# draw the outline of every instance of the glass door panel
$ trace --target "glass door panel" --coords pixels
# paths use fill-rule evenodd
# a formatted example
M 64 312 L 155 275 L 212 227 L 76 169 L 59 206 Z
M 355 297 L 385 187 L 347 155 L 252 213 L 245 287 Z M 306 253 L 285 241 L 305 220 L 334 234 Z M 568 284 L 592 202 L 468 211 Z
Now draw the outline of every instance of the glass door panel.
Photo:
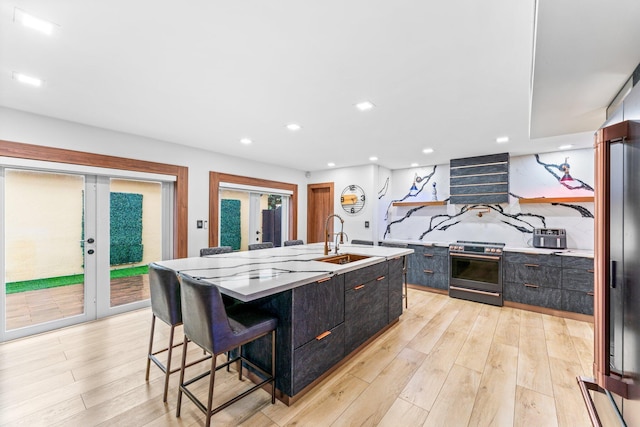
M 157 182 L 112 178 L 110 182 L 109 197 L 109 307 L 114 307 L 149 300 L 148 264 L 163 259 L 162 182 Z
M 231 189 L 220 189 L 219 191 L 220 203 L 219 213 L 220 211 L 219 232 L 220 240 L 218 244 L 222 246 L 230 246 L 235 250 L 248 250 L 248 244 L 270 241 L 279 247 L 288 238 L 289 222 L 289 195 L 283 195 Z
M 85 266 L 93 260 L 85 260 L 84 253 L 92 248 L 85 240 L 85 236 L 92 238 L 85 230 L 85 201 L 93 197 L 86 189 L 85 176 L 79 175 L 22 170 L 6 169 L 4 173 L 4 215 L 5 309 L 4 330 L 9 331 L 27 328 L 33 333 L 82 321 L 86 318 L 85 292 Z

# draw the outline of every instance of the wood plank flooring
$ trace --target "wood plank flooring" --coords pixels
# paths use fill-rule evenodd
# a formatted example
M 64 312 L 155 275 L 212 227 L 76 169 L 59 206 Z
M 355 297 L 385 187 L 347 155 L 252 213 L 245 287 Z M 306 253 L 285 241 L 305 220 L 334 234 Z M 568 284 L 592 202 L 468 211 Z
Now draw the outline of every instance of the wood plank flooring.
M 558 426 L 590 426 L 589 420 L 575 379 L 576 375 L 591 375 L 593 339 L 593 324 L 505 307 L 496 307 L 450 298 L 444 295 L 409 289 L 410 305 L 398 323 L 290 407 L 278 402 L 271 406 L 269 392 L 259 391 L 213 416 L 214 425 L 235 426 Z M 150 381 L 145 381 L 146 352 L 151 316 L 149 308 L 0 345 L 0 426 L 202 426 L 204 417 L 187 398 L 183 399 L 181 418 L 175 418 L 177 374 L 171 377 L 168 403 L 162 403 L 163 380 L 161 371 L 152 365 Z M 217 375 L 216 392 L 222 396 L 247 386 L 233 371 Z M 156 342 L 160 347 L 168 338 L 168 327 L 158 321 Z M 202 353 L 193 345 L 188 357 L 199 358 Z M 206 384 L 202 384 L 198 392 L 206 394 Z M 179 351 L 173 363 L 179 363 Z

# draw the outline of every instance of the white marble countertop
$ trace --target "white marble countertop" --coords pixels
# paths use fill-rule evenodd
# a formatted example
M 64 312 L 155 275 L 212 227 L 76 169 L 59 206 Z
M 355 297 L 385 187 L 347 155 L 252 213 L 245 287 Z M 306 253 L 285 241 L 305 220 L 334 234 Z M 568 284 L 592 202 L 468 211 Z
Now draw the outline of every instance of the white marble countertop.
M 243 251 L 203 257 L 195 257 L 155 262 L 167 268 L 187 274 L 218 286 L 221 292 L 244 302 L 250 301 L 290 289 L 338 274 L 344 273 L 400 256 L 411 254 L 414 250 L 402 248 L 345 244 L 341 245 L 338 254 L 352 254 L 368 256 L 368 258 L 344 264 L 336 264 L 317 260 L 336 254 L 333 250 L 326 257 L 323 253 L 324 244 L 320 243 L 310 244 L 249 251 Z

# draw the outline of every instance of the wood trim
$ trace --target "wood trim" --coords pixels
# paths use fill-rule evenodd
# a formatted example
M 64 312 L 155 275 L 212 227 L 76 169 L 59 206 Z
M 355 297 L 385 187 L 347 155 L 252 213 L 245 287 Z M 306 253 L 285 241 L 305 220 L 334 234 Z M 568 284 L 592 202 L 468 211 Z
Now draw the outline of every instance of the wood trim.
M 447 204 L 447 202 L 445 201 L 423 201 L 421 202 L 393 202 L 391 206 L 415 207 L 422 206 L 443 206 Z
M 596 133 L 595 144 L 595 200 L 594 217 L 596 217 L 594 235 L 594 344 L 594 373 L 596 381 L 601 387 L 606 388 L 607 384 L 606 378 L 610 373 L 609 350 L 610 335 L 609 328 L 609 296 L 607 278 L 609 274 L 608 260 L 610 256 L 609 227 L 610 218 L 608 197 L 609 179 L 608 166 L 610 162 L 609 144 L 605 137 L 605 129 L 601 129 Z
M 0 156 L 53 162 L 67 164 L 71 164 L 141 172 L 162 174 L 176 176 L 174 191 L 175 202 L 174 221 L 174 258 L 182 258 L 187 256 L 188 250 L 188 167 L 113 156 L 22 143 L 0 140 Z
M 250 177 L 210 171 L 209 176 L 209 246 L 217 246 L 219 241 L 218 231 L 219 229 L 219 186 L 221 182 L 244 185 L 277 189 L 292 192 L 291 199 L 289 206 L 289 216 L 291 220 L 289 226 L 289 239 L 297 239 L 298 196 L 298 185 L 294 184 Z
M 586 196 L 584 197 L 564 197 L 548 198 L 544 197 L 538 198 L 522 198 L 518 199 L 520 204 L 528 204 L 551 203 L 575 203 L 594 202 L 594 196 Z

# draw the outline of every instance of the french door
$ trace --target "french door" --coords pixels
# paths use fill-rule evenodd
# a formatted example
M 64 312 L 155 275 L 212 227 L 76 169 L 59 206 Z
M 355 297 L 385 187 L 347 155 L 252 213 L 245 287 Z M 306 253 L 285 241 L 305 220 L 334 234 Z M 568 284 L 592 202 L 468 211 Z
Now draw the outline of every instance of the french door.
M 24 168 L 0 167 L 0 205 L 3 220 L 0 225 L 0 236 L 4 254 L 0 260 L 0 275 L 3 284 L 0 300 L 4 309 L 0 321 L 0 342 L 147 306 L 149 302 L 147 263 L 170 257 L 172 252 L 172 183 L 149 179 Z

